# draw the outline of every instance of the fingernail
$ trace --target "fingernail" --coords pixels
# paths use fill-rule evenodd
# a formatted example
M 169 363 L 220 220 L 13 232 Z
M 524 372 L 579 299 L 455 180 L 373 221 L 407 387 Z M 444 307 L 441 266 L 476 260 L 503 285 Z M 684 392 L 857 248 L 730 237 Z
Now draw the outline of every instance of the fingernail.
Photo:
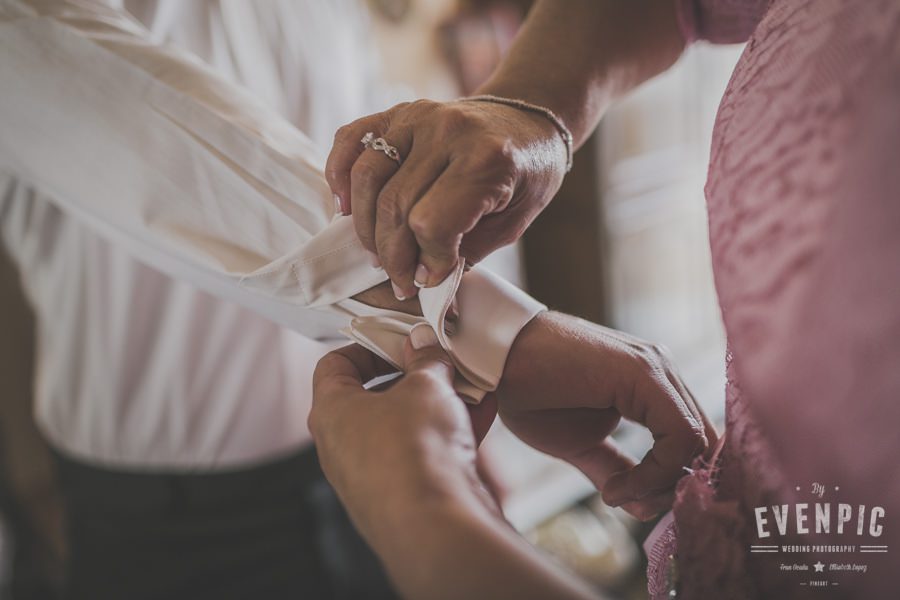
M 434 331 L 430 325 L 426 323 L 421 323 L 413 328 L 410 333 L 410 341 L 414 349 L 418 350 L 424 348 L 438 345 L 439 341 Z
M 377 269 L 382 267 L 381 261 L 375 253 L 370 251 L 367 251 L 369 261 L 372 267 Z
M 335 206 L 335 212 L 342 215 L 344 214 L 340 197 L 336 194 L 333 195 Z
M 416 269 L 414 276 L 414 281 L 415 285 L 419 288 L 424 288 L 428 284 L 429 272 L 427 267 L 423 264 L 419 264 Z
M 613 498 L 615 499 L 608 500 L 605 498 L 602 500 L 609 506 L 613 508 L 616 508 L 622 505 L 625 501 L 625 499 Z
M 397 284 L 392 281 L 391 283 L 393 290 L 395 296 L 397 300 L 402 301 L 407 299 L 407 297 L 401 288 Z

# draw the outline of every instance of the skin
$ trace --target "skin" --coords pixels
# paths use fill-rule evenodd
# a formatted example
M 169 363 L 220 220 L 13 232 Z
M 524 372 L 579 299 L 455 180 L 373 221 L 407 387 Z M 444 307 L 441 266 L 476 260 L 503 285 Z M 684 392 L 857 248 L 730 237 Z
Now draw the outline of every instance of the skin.
M 314 380 L 314 404 L 309 423 L 319 449 L 322 468 L 353 518 L 354 524 L 381 558 L 398 592 L 405 598 L 451 599 L 456 598 L 536 599 L 540 598 L 577 599 L 595 598 L 589 588 L 540 556 L 503 521 L 498 506 L 480 483 L 475 467 L 476 436 L 465 406 L 452 388 L 453 366 L 431 332 L 429 344 L 405 348 L 404 378 L 385 392 L 364 391 L 362 382 L 389 368 L 360 347 L 348 347 L 327 355 L 318 365 Z M 427 532 L 427 535 L 399 536 L 399 532 Z
M 563 315 L 544 313 L 526 326 L 512 347 L 498 391 L 473 417 L 452 390 L 450 360 L 415 331 L 419 349 L 407 348 L 406 375 L 387 390 L 367 392 L 361 384 L 386 367 L 360 349 L 343 349 L 324 358 L 316 370 L 310 426 L 326 473 L 359 528 L 386 565 L 400 593 L 409 598 L 588 598 L 592 592 L 539 557 L 508 527 L 473 467 L 476 439 L 492 415 L 493 401 L 510 429 L 532 446 L 570 462 L 589 476 L 609 504 L 618 505 L 644 520 L 671 506 L 673 487 L 693 458 L 713 447 L 717 436 L 660 347 Z M 567 154 L 557 129 L 541 115 L 491 103 L 418 101 L 361 119 L 338 130 L 325 173 L 344 214 L 351 214 L 360 240 L 390 276 L 391 287 L 370 291 L 369 304 L 384 305 L 386 293 L 407 304 L 419 286 L 435 286 L 463 259 L 474 264 L 495 248 L 516 240 L 556 193 L 562 179 Z M 523 100 L 552 109 L 582 144 L 612 101 L 671 65 L 684 49 L 671 0 L 539 0 L 501 67 L 478 92 Z M 623 416 L 645 425 L 653 435 L 654 447 L 638 463 L 618 452 L 606 437 Z M 370 130 L 397 147 L 404 160 L 400 166 L 381 153 L 364 150 L 359 140 Z
M 461 257 L 473 265 L 497 248 L 515 241 L 550 201 L 562 182 L 566 160 L 566 148 L 555 126 L 542 115 L 507 106 L 480 102 L 435 102 L 420 100 L 360 119 L 339 129 L 326 165 L 326 177 L 344 213 L 352 214 L 359 239 L 390 276 L 396 298 L 409 298 L 417 294 L 417 286 L 435 286 L 450 273 Z M 594 0 L 544 0 L 537 2 L 508 55 L 495 74 L 477 92 L 524 100 L 549 108 L 568 126 L 578 146 L 585 140 L 611 102 L 645 80 L 668 68 L 678 57 L 685 46 L 675 21 L 673 0 L 600 1 Z M 359 140 L 370 130 L 396 146 L 404 162 L 400 166 L 380 152 L 365 150 Z
M 508 525 L 476 471 L 475 450 L 498 410 L 509 428 L 531 446 L 566 460 L 583 471 L 602 491 L 604 500 L 646 520 L 671 506 L 672 494 L 684 466 L 716 444 L 716 434 L 671 365 L 664 350 L 628 336 L 558 313 L 541 313 L 525 327 L 511 349 L 500 388 L 476 407 L 467 407 L 452 389 L 453 363 L 439 347 L 429 325 L 414 328 L 404 359 L 404 376 L 386 390 L 366 391 L 362 383 L 394 369 L 360 347 L 347 347 L 323 357 L 314 374 L 314 397 L 309 422 L 323 469 L 360 531 L 384 562 L 399 591 L 409 598 L 590 598 L 584 587 L 541 559 Z M 623 416 L 644 424 L 654 434 L 654 447 L 638 464 L 618 451 L 607 438 Z

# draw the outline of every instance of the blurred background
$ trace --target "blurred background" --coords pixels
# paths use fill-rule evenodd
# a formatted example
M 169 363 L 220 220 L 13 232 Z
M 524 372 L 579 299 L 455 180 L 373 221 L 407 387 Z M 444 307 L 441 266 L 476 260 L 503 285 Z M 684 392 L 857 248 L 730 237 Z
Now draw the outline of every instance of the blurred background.
M 668 346 L 693 392 L 713 419 L 721 424 L 724 410 L 724 338 L 711 274 L 703 193 L 711 130 L 717 106 L 741 47 L 694 45 L 671 71 L 641 88 L 606 114 L 599 129 L 576 155 L 574 168 L 557 197 L 516 246 L 501 250 L 489 259 L 489 266 L 552 307 Z M 55 598 L 65 554 L 62 515 L 54 485 L 53 461 L 31 418 L 33 324 L 11 264 L 0 255 L 0 390 L 0 597 L 29 599 Z M 489 435 L 482 452 L 484 470 L 502 498 L 507 518 L 534 544 L 615 597 L 645 598 L 644 561 L 638 546 L 653 524 L 640 524 L 602 505 L 590 483 L 579 472 L 520 443 L 498 423 Z M 471 93 L 493 71 L 528 11 L 527 0 L 366 0 L 372 14 L 372 28 L 380 46 L 385 80 L 404 89 L 403 96 L 444 100 Z M 644 455 L 650 438 L 626 423 L 615 436 L 635 457 Z

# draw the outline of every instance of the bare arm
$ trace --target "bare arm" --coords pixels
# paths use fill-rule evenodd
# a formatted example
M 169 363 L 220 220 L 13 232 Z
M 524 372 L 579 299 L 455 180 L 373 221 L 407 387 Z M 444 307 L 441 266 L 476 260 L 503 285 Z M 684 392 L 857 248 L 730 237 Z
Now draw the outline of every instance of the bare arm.
M 398 298 L 415 296 L 418 287 L 437 286 L 452 270 L 461 256 L 473 264 L 494 250 L 516 240 L 556 193 L 564 175 L 567 151 L 555 126 L 540 114 L 494 103 L 417 101 L 354 121 L 338 130 L 326 169 L 327 179 L 345 214 L 352 214 L 356 232 L 364 247 L 377 256 L 390 278 Z M 536 5 L 506 59 L 480 92 L 531 102 L 552 109 L 573 133 L 576 143 L 583 143 L 611 101 L 668 67 L 678 58 L 685 44 L 678 27 L 673 0 L 542 0 Z M 402 165 L 373 150 L 364 150 L 360 140 L 368 131 L 385 138 L 403 158 Z
M 323 470 L 349 512 L 353 522 L 383 562 L 398 592 L 406 599 L 447 600 L 478 598 L 526 600 L 535 599 L 584 600 L 597 597 L 587 585 L 544 558 L 506 523 L 492 497 L 482 487 L 475 468 L 476 435 L 471 422 L 481 419 L 468 412 L 452 387 L 454 368 L 428 327 L 419 327 L 404 352 L 404 377 L 384 391 L 364 390 L 361 383 L 392 368 L 356 345 L 337 350 L 319 361 L 314 378 L 314 406 L 309 420 Z
M 479 93 L 522 99 L 552 109 L 571 130 L 577 145 L 583 142 L 598 123 L 603 113 L 612 102 L 643 82 L 664 71 L 678 59 L 685 44 L 678 27 L 674 0 L 538 0 L 506 58 L 488 82 L 479 89 Z
M 420 498 L 408 498 L 409 506 L 396 505 L 393 519 L 389 518 L 382 525 L 373 543 L 398 589 L 407 598 L 429 600 L 476 598 L 490 598 L 498 600 L 542 600 L 550 598 L 561 600 L 596 600 L 600 597 L 583 582 L 554 564 L 536 550 L 506 523 L 495 507 L 490 507 L 472 491 L 472 482 L 462 482 L 467 486 L 462 494 L 456 490 L 424 501 Z M 397 535 L 402 530 L 422 532 L 418 535 Z M 452 482 L 445 479 L 442 484 L 448 486 Z

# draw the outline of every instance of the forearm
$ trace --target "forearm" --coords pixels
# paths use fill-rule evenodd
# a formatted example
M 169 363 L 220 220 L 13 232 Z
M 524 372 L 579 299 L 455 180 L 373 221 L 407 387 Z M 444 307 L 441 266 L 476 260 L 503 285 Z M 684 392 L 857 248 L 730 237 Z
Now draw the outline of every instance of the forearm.
M 561 570 L 537 552 L 504 521 L 498 510 L 472 486 L 471 479 L 463 474 L 444 474 L 443 491 L 436 491 L 395 504 L 391 516 L 383 520 L 379 532 L 370 541 L 381 558 L 400 594 L 406 598 L 435 600 L 442 599 L 486 598 L 523 600 L 553 598 L 562 600 L 596 598 L 595 594 L 582 582 Z
M 585 140 L 611 102 L 641 83 L 665 70 L 677 60 L 685 45 L 677 23 L 674 0 L 538 0 L 505 60 L 479 92 L 522 99 L 550 108 L 567 124 L 578 145 Z

